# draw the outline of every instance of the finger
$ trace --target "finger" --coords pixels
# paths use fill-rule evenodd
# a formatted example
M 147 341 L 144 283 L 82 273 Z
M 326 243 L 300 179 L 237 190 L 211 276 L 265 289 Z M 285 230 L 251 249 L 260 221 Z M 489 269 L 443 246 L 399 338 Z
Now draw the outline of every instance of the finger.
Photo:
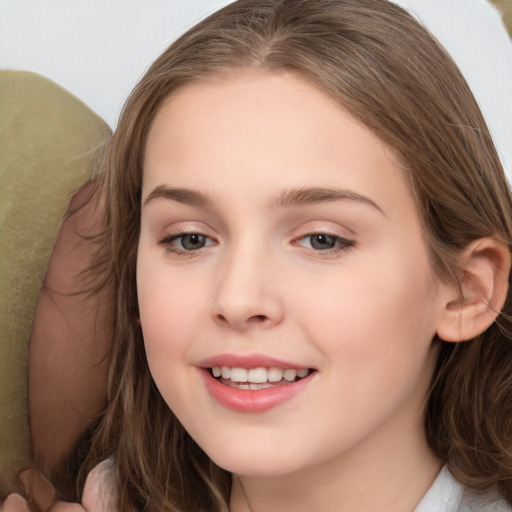
M 57 498 L 57 494 L 52 484 L 35 468 L 29 468 L 19 473 L 18 477 L 24 486 L 27 496 L 36 503 L 40 510 L 45 511 L 49 510 Z
M 2 511 L 5 512 L 31 512 L 28 506 L 27 501 L 17 494 L 10 494 L 6 499 L 3 504 Z

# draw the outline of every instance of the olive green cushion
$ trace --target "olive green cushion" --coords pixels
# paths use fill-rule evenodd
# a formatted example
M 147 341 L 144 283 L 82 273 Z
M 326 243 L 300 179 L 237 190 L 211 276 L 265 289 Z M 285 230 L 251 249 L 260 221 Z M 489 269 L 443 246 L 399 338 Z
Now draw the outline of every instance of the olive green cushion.
M 492 4 L 494 4 L 502 14 L 504 24 L 512 38 L 512 0 L 490 0 Z
M 53 247 L 73 192 L 90 179 L 97 169 L 101 153 L 110 134 L 109 127 L 82 102 L 46 78 L 27 72 L 0 71 L 0 496 L 15 489 L 17 472 L 30 462 L 30 448 L 28 415 L 27 370 L 29 343 L 34 312 Z

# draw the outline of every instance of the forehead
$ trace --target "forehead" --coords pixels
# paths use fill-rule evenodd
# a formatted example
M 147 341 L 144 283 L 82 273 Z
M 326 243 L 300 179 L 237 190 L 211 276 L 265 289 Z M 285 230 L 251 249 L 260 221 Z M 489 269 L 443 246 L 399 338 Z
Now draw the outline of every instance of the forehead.
M 154 186 L 171 181 L 173 186 L 218 187 L 236 189 L 244 179 L 253 194 L 263 182 L 270 181 L 276 187 L 327 186 L 333 184 L 358 190 L 364 181 L 366 192 L 376 191 L 392 182 L 403 188 L 402 164 L 397 154 L 365 126 L 332 99 L 299 77 L 289 74 L 270 74 L 263 71 L 198 81 L 187 85 L 176 92 L 163 103 L 153 122 L 147 142 L 144 165 L 144 187 Z
M 334 124 L 339 128 L 342 119 L 348 131 L 358 130 L 361 137 L 374 139 L 369 143 L 375 143 L 384 149 L 385 145 L 378 137 L 373 136 L 368 129 L 345 109 L 342 105 L 300 76 L 287 72 L 273 72 L 249 69 L 235 71 L 193 81 L 181 87 L 163 101 L 152 123 L 149 138 L 156 131 L 166 130 L 168 134 L 175 136 L 177 142 L 184 143 L 193 134 L 199 136 L 208 132 L 212 136 L 212 127 L 240 136 L 244 135 L 237 129 L 243 127 L 248 135 L 256 135 L 263 127 L 269 134 L 285 126 L 290 136 L 308 132 L 311 128 L 325 127 L 319 135 L 325 138 L 327 130 Z M 271 142 L 258 136 L 253 142 Z M 282 144 L 286 139 L 280 136 L 275 142 Z M 219 143 L 218 139 L 213 138 L 211 143 Z M 385 149 L 392 152 L 390 147 Z

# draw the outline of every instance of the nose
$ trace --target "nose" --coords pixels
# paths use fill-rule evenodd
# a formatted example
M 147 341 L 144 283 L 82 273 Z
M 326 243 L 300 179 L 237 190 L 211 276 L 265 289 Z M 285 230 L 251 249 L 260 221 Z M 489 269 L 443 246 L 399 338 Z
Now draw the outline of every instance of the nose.
M 278 290 L 277 269 L 272 264 L 271 259 L 255 253 L 240 251 L 224 262 L 217 276 L 217 283 L 212 312 L 216 323 L 242 331 L 261 328 L 266 329 L 278 325 L 283 321 L 284 307 L 282 294 Z

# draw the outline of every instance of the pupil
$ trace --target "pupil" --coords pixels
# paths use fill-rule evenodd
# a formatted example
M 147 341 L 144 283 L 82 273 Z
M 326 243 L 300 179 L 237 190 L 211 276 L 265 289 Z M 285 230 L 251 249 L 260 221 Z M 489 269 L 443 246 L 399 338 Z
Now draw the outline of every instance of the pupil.
M 205 236 L 195 233 L 192 234 L 184 235 L 182 239 L 182 244 L 183 248 L 189 250 L 193 250 L 198 249 L 203 247 L 205 243 Z
M 315 249 L 324 250 L 333 248 L 335 245 L 335 238 L 331 236 L 324 234 L 318 234 L 311 237 L 311 246 Z

